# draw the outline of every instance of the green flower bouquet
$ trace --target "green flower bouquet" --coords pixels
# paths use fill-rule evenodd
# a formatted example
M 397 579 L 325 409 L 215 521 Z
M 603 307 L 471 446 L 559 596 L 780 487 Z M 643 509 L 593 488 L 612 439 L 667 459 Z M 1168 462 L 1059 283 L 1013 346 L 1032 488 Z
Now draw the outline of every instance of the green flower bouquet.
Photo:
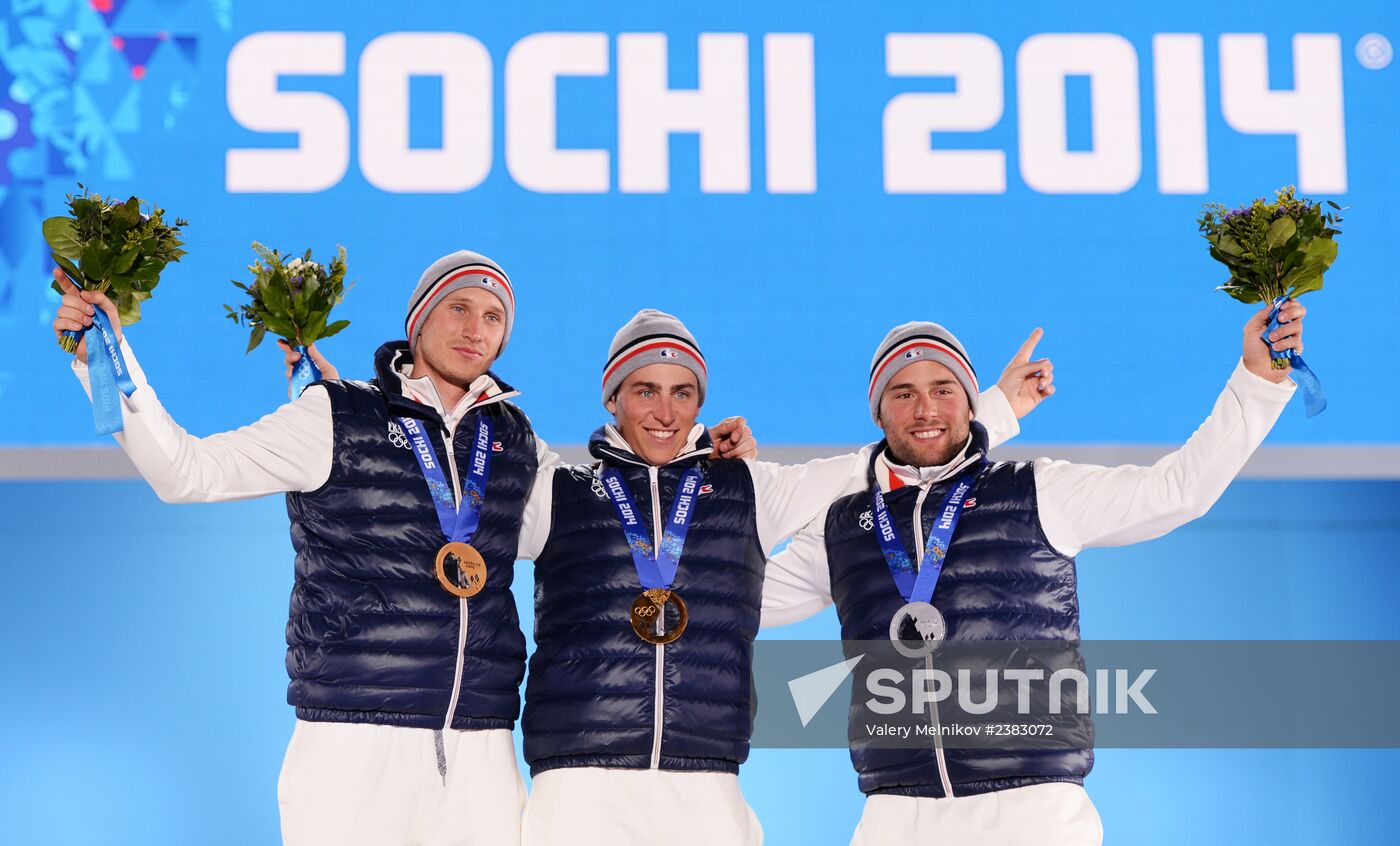
M 125 327 L 139 321 L 141 303 L 150 298 L 166 266 L 186 255 L 179 231 L 189 223 L 178 217 L 173 224 L 166 223 L 164 210 L 134 196 L 124 201 L 95 194 L 79 183 L 82 194 L 68 196 L 69 215 L 47 218 L 42 225 L 42 232 L 55 261 L 79 288 L 104 292 L 117 307 L 120 323 Z M 59 345 L 70 353 L 75 351 L 82 334 L 68 330 L 59 337 Z M 56 280 L 52 285 L 59 294 L 65 293 Z
M 1293 185 L 1277 190 L 1274 202 L 1256 198 L 1251 204 L 1231 210 L 1220 204 L 1207 204 L 1197 224 L 1210 246 L 1210 256 L 1226 266 L 1231 276 L 1217 289 L 1244 303 L 1268 303 L 1271 310 L 1261 340 L 1268 346 L 1270 334 L 1279 327 L 1278 314 L 1287 300 L 1322 289 L 1324 275 L 1337 258 L 1341 206 L 1327 200 L 1330 211 L 1323 211 L 1322 204 L 1296 196 Z M 1292 368 L 1292 377 L 1301 388 L 1308 417 L 1312 417 L 1324 410 L 1327 404 L 1319 380 L 1296 350 L 1275 350 L 1270 346 L 1271 366 L 1277 370 Z
M 1332 212 L 1324 212 L 1320 203 L 1296 197 L 1293 185 L 1277 190 L 1274 203 L 1258 198 L 1249 205 L 1231 210 L 1220 204 L 1207 204 L 1199 222 L 1200 230 L 1210 245 L 1210 255 L 1229 269 L 1231 278 L 1217 289 L 1244 303 L 1271 302 L 1281 297 L 1290 298 L 1323 288 L 1323 275 L 1337 258 L 1336 226 L 1343 220 Z M 1337 212 L 1342 208 L 1329 200 L 1327 205 Z
M 252 247 L 258 258 L 249 267 L 254 281 L 246 285 L 235 280 L 232 284 L 249 295 L 249 300 L 236 308 L 225 304 L 227 317 L 239 325 L 252 327 L 246 352 L 250 352 L 258 346 L 269 331 L 285 339 L 301 356 L 292 374 L 289 393 L 294 399 L 306 386 L 322 377 L 307 350 L 311 344 L 334 335 L 351 325 L 348 320 L 328 321 L 332 309 L 341 302 L 346 291 L 346 252 L 343 245 L 328 265 L 314 260 L 309 249 L 301 256 L 291 258 L 254 241 Z

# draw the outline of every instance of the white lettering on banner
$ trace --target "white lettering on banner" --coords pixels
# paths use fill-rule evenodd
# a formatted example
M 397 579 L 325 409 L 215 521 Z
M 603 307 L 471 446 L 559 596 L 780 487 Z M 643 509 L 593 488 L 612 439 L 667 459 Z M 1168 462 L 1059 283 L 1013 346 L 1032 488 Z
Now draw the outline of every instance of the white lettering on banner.
M 1200 194 L 1208 191 L 1208 173 L 1203 38 L 1194 34 L 1160 34 L 1153 37 L 1154 90 L 1158 189 L 1162 194 Z
M 886 37 L 886 73 L 893 77 L 954 77 L 956 89 L 954 93 L 907 93 L 894 96 L 884 109 L 884 183 L 887 193 L 936 193 L 997 194 L 1006 192 L 1006 154 L 1000 150 L 931 150 L 930 134 L 935 131 L 981 131 L 993 128 L 1003 116 L 1002 51 L 992 39 L 978 34 L 891 34 Z
M 817 184 L 816 163 L 814 53 L 813 40 L 811 34 L 769 34 L 764 36 L 765 165 L 767 190 L 771 193 L 815 193 Z
M 1268 85 L 1267 40 L 1259 34 L 1232 34 L 1220 36 L 1221 109 L 1228 125 L 1241 132 L 1255 134 L 1294 134 L 1297 138 L 1298 186 L 1303 193 L 1344 193 L 1347 189 L 1347 178 L 1340 38 L 1334 34 L 1297 34 L 1292 39 L 1294 88 L 1290 91 L 1271 90 Z
M 746 35 L 703 33 L 698 38 L 698 88 L 690 90 L 668 89 L 667 35 L 658 33 L 621 34 L 617 37 L 619 189 L 624 192 L 663 193 L 670 189 L 669 135 L 680 132 L 698 133 L 700 144 L 700 186 L 705 193 L 744 193 L 750 190 L 749 113 L 748 92 L 748 44 Z
M 458 33 L 403 33 L 381 35 L 366 46 L 360 58 L 359 163 L 366 180 L 382 190 L 399 193 L 453 193 L 468 190 L 480 184 L 490 172 L 492 159 L 492 67 L 489 54 L 478 40 Z M 442 143 L 439 149 L 413 149 L 409 145 L 409 79 L 413 76 L 434 76 L 442 79 Z
M 609 34 L 548 32 L 526 35 L 508 49 L 504 75 L 504 146 L 507 171 L 518 186 L 537 192 L 595 194 L 613 191 L 611 171 L 616 158 L 617 190 L 626 193 L 665 193 L 671 186 L 670 138 L 679 133 L 699 138 L 699 185 L 704 193 L 748 193 L 751 189 L 750 41 L 744 33 L 701 33 L 697 43 L 697 88 L 670 88 L 668 39 L 664 33 L 626 33 L 616 36 L 617 149 L 562 149 L 558 146 L 560 78 L 609 76 Z M 359 166 L 367 182 L 387 192 L 443 193 L 473 190 L 493 169 L 493 65 L 483 43 L 463 33 L 396 32 L 370 40 L 357 60 Z M 1033 190 L 1053 194 L 1111 194 L 1131 190 L 1141 179 L 1143 149 L 1139 57 L 1125 36 L 1106 33 L 1033 34 L 1016 49 L 1016 125 L 1020 179 Z M 882 112 L 883 188 L 890 194 L 1001 194 L 1007 191 L 1007 152 L 966 142 L 951 150 L 939 133 L 990 131 L 1005 119 L 1004 48 L 986 35 L 971 33 L 891 33 L 885 37 L 885 72 L 890 78 L 951 78 L 953 91 L 894 93 Z M 347 108 L 324 92 L 277 90 L 283 77 L 343 76 L 347 69 L 343 32 L 259 32 L 239 40 L 227 57 L 226 95 L 229 112 L 240 126 L 255 133 L 291 133 L 297 139 L 291 148 L 236 148 L 226 151 L 225 189 L 233 193 L 318 192 L 337 186 L 348 170 L 352 140 Z M 1343 193 L 1348 188 L 1340 39 L 1336 34 L 1293 35 L 1293 88 L 1269 89 L 1267 39 L 1261 34 L 1226 34 L 1219 38 L 1220 110 L 1228 126 L 1244 134 L 1288 134 L 1297 137 L 1297 184 L 1307 193 Z M 1158 191 L 1164 194 L 1204 194 L 1209 190 L 1205 40 L 1198 33 L 1153 34 L 1151 61 Z M 762 140 L 767 192 L 809 194 L 817 190 L 815 46 L 810 32 L 762 35 Z M 435 148 L 410 147 L 409 80 L 417 75 L 442 79 L 442 142 Z M 1069 150 L 1065 84 L 1068 77 L 1089 78 L 1091 147 Z
M 587 149 L 560 150 L 557 146 L 557 78 L 567 76 L 606 76 L 609 71 L 609 43 L 605 33 L 540 33 L 524 37 L 511 48 L 505 63 L 505 156 L 510 175 L 520 186 L 533 191 L 553 193 L 606 193 L 610 187 L 610 155 L 607 150 Z
M 278 92 L 278 77 L 286 75 L 339 76 L 345 72 L 345 42 L 343 33 L 263 32 L 244 37 L 229 52 L 226 74 L 226 99 L 230 115 L 243 127 L 258 132 L 297 132 L 297 146 L 289 149 L 229 149 L 226 154 L 225 188 L 231 193 L 316 192 L 332 188 L 343 178 L 349 163 L 349 120 L 341 103 L 324 92 Z
M 1021 45 L 1017 55 L 1017 75 L 1020 163 L 1022 179 L 1032 188 L 1043 193 L 1121 193 L 1134 187 L 1141 172 L 1141 150 L 1137 55 L 1131 44 L 1121 36 L 1109 34 L 1049 34 L 1032 36 Z M 1068 151 L 1065 78 L 1072 75 L 1090 78 L 1092 143 L 1091 151 Z

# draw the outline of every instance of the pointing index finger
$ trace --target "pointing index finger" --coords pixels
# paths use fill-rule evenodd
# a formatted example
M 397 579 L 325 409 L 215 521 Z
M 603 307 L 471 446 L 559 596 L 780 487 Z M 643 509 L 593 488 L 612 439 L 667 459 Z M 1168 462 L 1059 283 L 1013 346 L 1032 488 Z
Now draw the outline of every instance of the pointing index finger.
M 1020 363 L 1030 362 L 1030 358 L 1036 346 L 1043 336 L 1043 329 L 1037 326 L 1032 332 L 1018 350 L 1013 361 Z

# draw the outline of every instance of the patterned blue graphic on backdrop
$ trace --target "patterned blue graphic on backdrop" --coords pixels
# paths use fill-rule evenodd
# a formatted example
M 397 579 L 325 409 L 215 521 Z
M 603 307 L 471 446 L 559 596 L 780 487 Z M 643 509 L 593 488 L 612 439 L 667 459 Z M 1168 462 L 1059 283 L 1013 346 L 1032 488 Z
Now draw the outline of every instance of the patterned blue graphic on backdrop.
M 215 10 L 204 0 L 0 0 L 0 324 L 15 324 L 14 293 L 16 284 L 41 284 L 50 264 L 45 246 L 37 236 L 44 209 L 85 179 L 99 186 L 109 180 L 127 181 L 137 177 L 128 153 L 129 145 L 141 143 L 142 132 L 173 129 L 192 96 L 197 78 L 198 34 Z M 46 309 L 37 316 L 41 324 L 50 321 L 58 298 L 50 292 Z

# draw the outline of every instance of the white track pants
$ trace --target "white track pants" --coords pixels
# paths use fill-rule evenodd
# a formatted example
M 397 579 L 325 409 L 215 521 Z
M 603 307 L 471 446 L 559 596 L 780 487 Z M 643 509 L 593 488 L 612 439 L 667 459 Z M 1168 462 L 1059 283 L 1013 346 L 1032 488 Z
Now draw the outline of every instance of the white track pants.
M 297 721 L 277 786 L 284 846 L 517 846 L 526 791 L 518 770 L 512 734 L 509 730 L 449 731 L 443 733 L 447 771 L 445 780 L 440 774 L 433 730 L 372 725 Z
M 1082 786 L 1066 783 L 1048 783 L 979 795 L 941 799 L 878 795 L 868 796 L 860 822 L 851 841 L 851 846 L 884 846 L 888 844 L 964 844 L 968 846 L 1100 846 L 1104 832 L 1097 812 Z
M 523 828 L 523 846 L 696 846 L 761 846 L 763 837 L 759 822 L 742 795 L 737 776 L 725 773 L 589 768 L 568 768 L 546 771 L 534 779 Z

